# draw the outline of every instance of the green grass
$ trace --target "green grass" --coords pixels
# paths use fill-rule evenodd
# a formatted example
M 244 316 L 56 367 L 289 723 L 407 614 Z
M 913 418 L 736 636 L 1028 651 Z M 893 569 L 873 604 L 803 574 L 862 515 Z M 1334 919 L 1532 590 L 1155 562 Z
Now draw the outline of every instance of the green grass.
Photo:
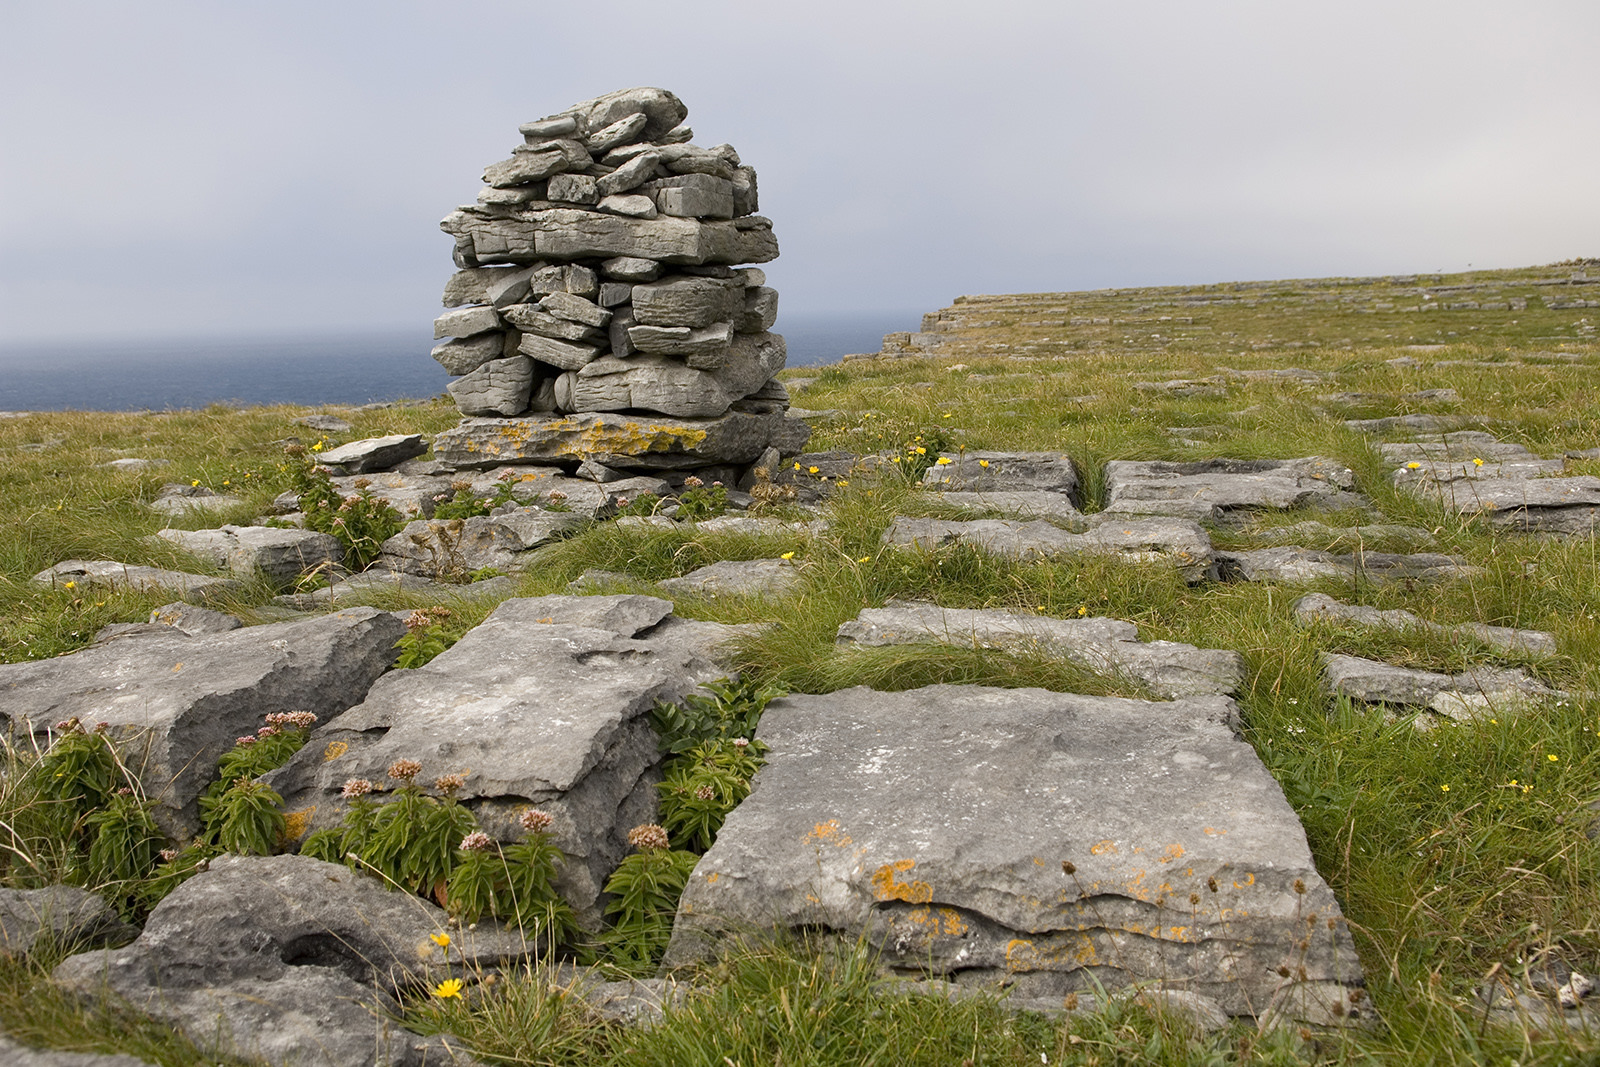
M 411 1024 L 453 1032 L 493 1063 L 1037 1063 L 1384 1063 L 1585 1063 L 1600 1057 L 1600 1036 L 1487 1028 L 1472 991 L 1489 973 L 1518 975 L 1553 958 L 1591 973 L 1600 969 L 1600 850 L 1592 836 L 1600 785 L 1600 557 L 1594 537 L 1559 540 L 1498 533 L 1394 489 L 1374 443 L 1341 420 L 1413 413 L 1493 416 L 1493 432 L 1547 457 L 1600 445 L 1593 310 L 1545 308 L 1536 279 L 1567 276 L 1569 266 L 1444 277 L 1435 285 L 1489 285 L 1527 309 L 1397 312 L 1408 286 L 1383 280 L 1249 284 L 969 299 L 947 309 L 949 344 L 938 356 L 795 369 L 797 406 L 842 412 L 815 427 L 811 450 L 888 451 L 902 462 L 833 487 L 826 534 L 757 537 L 597 526 L 543 551 L 516 587 L 520 596 L 559 592 L 588 568 L 619 572 L 632 592 L 714 561 L 793 555 L 802 581 L 780 598 L 678 598 L 681 615 L 760 627 L 737 644 L 743 671 L 800 693 L 960 682 L 1139 696 L 1137 686 L 1045 658 L 971 649 L 837 646 L 838 625 L 894 597 L 1071 619 L 1085 612 L 1135 621 L 1143 637 L 1239 650 L 1248 665 L 1240 702 L 1245 733 L 1303 820 L 1316 861 L 1348 918 L 1382 1028 L 1368 1031 L 1259 1033 L 1239 1024 L 1210 1037 L 1135 1005 L 1063 1022 L 1010 1012 L 994 1001 L 886 995 L 862 950 L 821 943 L 753 944 L 693 979 L 708 992 L 677 1005 L 654 1031 L 622 1030 L 591 1015 L 539 966 L 470 987 L 463 1001 L 419 1000 L 408 1008 Z M 1387 522 L 1426 530 L 1428 543 L 1327 537 L 1298 543 L 1320 549 L 1448 552 L 1483 570 L 1477 578 L 1432 583 L 1186 584 L 1171 573 L 1099 558 L 1018 564 L 959 547 L 930 552 L 884 548 L 879 539 L 896 514 L 948 514 L 899 473 L 921 448 L 1064 451 L 1080 464 L 1085 511 L 1103 507 L 1106 460 L 1329 456 L 1349 466 Z M 1 420 L 0 659 L 14 661 L 73 651 L 109 622 L 141 621 L 165 597 L 32 588 L 29 575 L 75 556 L 197 569 L 170 546 L 145 540 L 165 521 L 141 506 L 166 481 L 197 482 L 247 499 L 233 514 L 185 517 L 184 526 L 252 519 L 289 483 L 277 441 L 318 436 L 290 423 L 304 408 L 215 409 L 146 415 L 48 414 Z M 1522 667 L 1574 696 L 1560 705 L 1431 728 L 1322 695 L 1318 655 L 1328 650 L 1452 672 L 1489 664 Z M 45 982 L 45 965 L 12 960 L 0 976 L 0 1030 L 59 1047 L 143 1049 L 141 1023 L 71 1007 Z M 1291 605 L 1310 590 L 1447 624 L 1473 622 L 1551 631 L 1560 646 L 1552 658 L 1508 654 L 1466 639 L 1296 623 Z M 327 443 L 392 432 L 437 432 L 456 421 L 448 406 L 347 413 L 356 430 Z M 1314 518 L 1336 528 L 1371 521 L 1350 512 L 1267 514 L 1212 532 L 1219 548 L 1276 545 L 1271 529 Z M 1224 396 L 1175 397 L 1138 388 L 1140 382 L 1221 376 Z M 16 882 L 44 879 L 60 863 L 45 842 L 0 839 L 37 860 Z M 270 589 L 258 582 L 227 607 L 252 621 L 267 618 Z M 117 474 L 96 465 L 126 453 L 171 460 L 153 473 Z M 1322 376 L 1316 381 L 1235 374 L 1292 365 Z M 451 629 L 472 625 L 492 606 L 460 600 Z M 213 1062 L 176 1046 L 143 1056 L 162 1063 Z M 426 598 L 374 593 L 371 602 L 390 608 L 424 606 Z M 7 790 L 0 776 L 0 814 L 27 804 Z M 1171 427 L 1212 427 L 1189 445 Z M 1409 397 L 1449 386 L 1459 401 Z M 1337 393 L 1366 394 L 1356 405 L 1323 399 Z M 1571 473 L 1600 473 L 1600 461 L 1580 461 Z

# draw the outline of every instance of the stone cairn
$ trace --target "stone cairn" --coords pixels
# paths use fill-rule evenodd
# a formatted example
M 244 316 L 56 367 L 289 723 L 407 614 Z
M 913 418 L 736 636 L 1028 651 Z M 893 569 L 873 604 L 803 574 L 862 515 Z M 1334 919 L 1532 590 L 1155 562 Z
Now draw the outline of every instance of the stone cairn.
M 705 149 L 691 143 L 685 104 L 665 89 L 639 88 L 614 92 L 519 127 L 525 141 L 505 160 L 486 167 L 476 203 L 457 208 L 440 224 L 455 240 L 456 273 L 446 285 L 435 338 L 449 338 L 431 353 L 456 378 L 448 387 L 465 419 L 434 442 L 437 458 L 458 470 L 514 463 L 583 465 L 582 474 L 613 469 L 680 470 L 755 463 L 767 451 L 795 453 L 805 442 L 805 425 L 786 417 L 788 393 L 773 376 L 785 363 L 785 341 L 773 332 L 778 297 L 756 266 L 779 255 L 770 220 L 757 215 L 756 172 L 727 144 Z

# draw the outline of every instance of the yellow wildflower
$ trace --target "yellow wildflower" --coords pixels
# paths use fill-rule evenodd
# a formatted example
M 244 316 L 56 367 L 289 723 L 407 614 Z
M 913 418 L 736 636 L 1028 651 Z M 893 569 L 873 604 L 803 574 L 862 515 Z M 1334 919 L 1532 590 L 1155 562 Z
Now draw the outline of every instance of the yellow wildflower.
M 1450 792 L 1450 786 L 1447 784 L 1443 784 L 1441 787 L 1441 791 L 1446 792 Z
M 1482 467 L 1485 461 L 1481 458 L 1476 458 L 1476 456 L 1473 460 L 1475 467 Z
M 870 556 L 862 556 L 856 562 L 861 563 L 869 562 L 871 558 Z
M 980 459 L 979 462 L 980 467 L 985 468 L 990 467 L 990 462 L 985 459 Z
M 191 487 L 200 487 L 200 482 L 197 478 L 191 481 Z
M 819 468 L 814 465 L 807 467 L 808 473 L 813 474 L 819 473 Z
M 1422 463 L 1415 461 L 1411 461 L 1406 464 L 1406 469 L 1413 470 L 1420 469 Z
M 444 980 L 434 987 L 432 991 L 434 996 L 443 999 L 460 998 L 464 984 L 463 980 L 454 978 Z
M 1085 606 L 1080 606 L 1078 610 L 1078 614 L 1080 617 L 1085 616 L 1089 613 L 1089 609 Z
M 793 550 L 785 553 L 781 554 L 780 559 L 787 560 L 792 560 L 796 554 Z
M 915 448 L 916 454 L 921 455 L 926 455 L 927 450 L 924 446 L 919 446 Z
M 1559 757 L 1554 754 L 1547 754 L 1547 760 L 1551 762 L 1559 762 Z
M 429 936 L 430 940 L 440 947 L 447 949 L 451 943 L 451 939 L 448 933 L 441 932 Z
M 937 466 L 949 465 L 952 461 L 947 457 L 940 457 L 936 462 Z

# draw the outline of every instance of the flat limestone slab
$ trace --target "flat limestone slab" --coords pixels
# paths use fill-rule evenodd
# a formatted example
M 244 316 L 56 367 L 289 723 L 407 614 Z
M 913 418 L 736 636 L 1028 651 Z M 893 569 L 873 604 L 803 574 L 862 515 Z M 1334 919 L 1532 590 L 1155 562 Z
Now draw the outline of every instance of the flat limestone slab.
M 941 453 L 933 465 L 923 473 L 924 487 L 956 492 L 1048 491 L 1076 499 L 1081 483 L 1075 462 L 1065 453 L 1045 452 L 1016 453 L 981 451 Z
M 428 439 L 421 434 L 396 434 L 354 441 L 319 454 L 316 458 L 319 463 L 342 468 L 350 474 L 358 474 L 389 469 L 408 459 L 424 454 L 428 447 Z
M 659 761 L 657 738 L 647 717 L 657 701 L 676 701 L 702 683 L 730 673 L 714 650 L 734 629 L 672 617 L 670 601 L 640 595 L 560 596 L 506 600 L 455 645 L 422 667 L 391 672 L 374 685 L 364 701 L 325 725 L 289 764 L 267 777 L 308 830 L 338 822 L 347 806 L 340 793 L 347 779 L 364 778 L 384 786 L 388 766 L 402 758 L 421 762 L 423 783 L 453 772 L 467 776 L 457 798 L 474 809 L 485 831 L 509 843 L 523 836 L 517 816 L 532 805 L 554 816 L 553 834 L 568 857 L 557 884 L 582 917 L 593 922 L 601 886 L 628 849 L 626 834 L 635 824 L 655 821 L 654 769 Z
M 252 577 L 258 572 L 273 582 L 286 583 L 308 573 L 343 564 L 344 550 L 340 542 L 329 534 L 294 528 L 225 525 L 219 528 L 202 530 L 160 530 L 156 536 L 213 565 L 225 569 L 242 578 Z
M 990 491 L 948 491 L 938 493 L 936 499 L 947 505 L 981 511 L 991 511 L 1022 519 L 1051 519 L 1070 522 L 1081 522 L 1084 517 L 1065 493 L 1046 490 L 994 490 Z
M 985 687 L 936 686 L 893 694 L 859 687 L 822 696 L 790 696 L 768 705 L 757 735 L 772 747 L 749 798 L 734 811 L 693 874 L 682 898 L 666 962 L 668 967 L 707 957 L 730 935 L 775 928 L 821 930 L 869 940 L 895 970 L 1009 984 L 1016 997 L 1048 997 L 1145 981 L 1211 997 L 1232 1015 L 1288 1014 L 1326 1020 L 1362 974 L 1333 894 L 1314 868 L 1302 829 L 1274 780 L 1229 724 L 1237 711 L 1227 697 L 1197 697 L 1166 703 Z
M 38 573 L 31 579 L 34 584 L 63 589 L 69 583 L 116 589 L 121 588 L 144 592 L 151 591 L 177 595 L 183 599 L 201 603 L 224 598 L 242 592 L 244 584 L 236 579 L 190 573 L 104 560 L 66 560 Z
M 1361 702 L 1428 709 L 1463 721 L 1518 710 L 1543 701 L 1563 699 L 1567 694 L 1546 686 L 1520 669 L 1478 668 L 1454 675 L 1401 667 L 1378 661 L 1327 652 L 1321 654 L 1328 692 Z
M 483 922 L 470 931 L 451 926 L 441 908 L 341 866 L 301 856 L 246 857 L 227 855 L 180 886 L 154 909 L 138 939 L 123 948 L 85 953 L 65 959 L 54 971 L 54 980 L 89 999 L 121 1000 L 172 1025 L 205 1047 L 216 1041 L 232 1052 L 284 1067 L 425 1067 L 478 1061 L 450 1055 L 451 1042 L 425 1038 L 394 1023 L 401 991 L 524 959 L 533 948 L 517 932 Z M 452 939 L 447 951 L 430 939 L 447 931 Z
M 1555 636 L 1547 632 L 1471 623 L 1444 625 L 1425 620 L 1410 612 L 1398 609 L 1381 610 L 1367 606 L 1346 604 L 1324 594 L 1313 593 L 1299 599 L 1292 607 L 1296 620 L 1308 623 L 1319 621 L 1345 622 L 1371 629 L 1403 630 L 1414 629 L 1431 633 L 1463 636 L 1507 651 L 1543 655 L 1554 655 L 1558 650 Z
M 1482 569 L 1451 556 L 1435 553 L 1402 554 L 1370 552 L 1338 553 L 1293 546 L 1281 546 L 1254 550 L 1217 551 L 1216 558 L 1218 573 L 1224 580 L 1271 581 L 1308 583 L 1321 579 L 1350 580 L 1359 578 L 1375 580 L 1437 580 L 1470 577 L 1483 573 Z
M 1179 515 L 1191 515 L 1195 507 L 1207 505 L 1224 511 L 1239 509 L 1284 509 L 1313 506 L 1332 506 L 1342 502 L 1344 494 L 1354 486 L 1354 474 L 1348 467 L 1329 458 L 1316 456 L 1283 460 L 1244 460 L 1220 459 L 1186 462 L 1113 460 L 1106 465 L 1107 511 L 1116 512 L 1123 509 L 1150 514 L 1155 505 L 1171 503 Z
M 779 597 L 791 591 L 801 580 L 798 569 L 791 561 L 779 559 L 738 561 L 724 560 L 699 568 L 680 577 L 663 580 L 658 584 L 663 591 L 675 595 L 693 594 L 710 597 L 730 595 Z
M 0 665 L 0 722 L 14 734 L 32 733 L 41 741 L 57 722 L 76 716 L 88 729 L 105 721 L 114 735 L 129 738 L 128 765 L 137 768 L 146 794 L 158 802 L 153 814 L 171 835 L 184 840 L 198 830 L 197 796 L 215 774 L 215 760 L 241 736 L 255 733 L 269 712 L 314 711 L 324 722 L 362 699 L 373 682 L 394 662 L 393 644 L 406 631 L 395 615 L 372 608 L 355 608 L 316 618 L 191 637 L 175 627 L 45 660 Z
M 782 440 L 781 452 L 796 453 L 810 432 L 801 421 L 787 419 L 780 413 L 754 414 L 733 410 L 714 418 L 677 418 L 656 415 L 593 412 L 562 416 L 497 419 L 466 418 L 456 427 L 435 437 L 434 456 L 455 469 L 487 468 L 509 463 L 544 463 L 593 461 L 607 465 L 666 469 L 695 467 L 723 463 L 739 464 L 753 462 L 769 444 Z M 791 443 L 797 432 L 799 444 Z
M 1140 642 L 1134 623 L 1102 617 L 1067 619 L 1020 615 L 997 611 L 945 608 L 935 604 L 893 600 L 880 609 L 869 608 L 839 627 L 837 643 L 873 646 L 940 642 L 971 647 L 987 647 L 1057 656 L 1097 671 L 1128 676 L 1162 698 L 1215 693 L 1232 694 L 1243 681 L 1244 661 L 1236 651 L 1205 649 L 1171 641 Z
M 1138 518 L 1110 516 L 1091 520 L 1091 529 L 1084 533 L 1069 533 L 1046 521 L 984 520 L 962 521 L 925 518 L 897 517 L 883 535 L 885 545 L 916 547 L 927 550 L 958 543 L 969 544 L 991 554 L 1026 560 L 1083 554 L 1114 556 L 1131 562 L 1164 564 L 1177 567 L 1191 583 L 1205 579 L 1213 557 L 1209 536 L 1193 521 L 1168 517 Z
M 1417 483 L 1417 492 L 1441 499 L 1446 506 L 1465 516 L 1481 515 L 1494 527 L 1529 532 L 1563 534 L 1589 534 L 1600 524 L 1600 478 L 1592 476 L 1572 477 L 1501 477 L 1461 478 L 1443 482 L 1423 481 Z

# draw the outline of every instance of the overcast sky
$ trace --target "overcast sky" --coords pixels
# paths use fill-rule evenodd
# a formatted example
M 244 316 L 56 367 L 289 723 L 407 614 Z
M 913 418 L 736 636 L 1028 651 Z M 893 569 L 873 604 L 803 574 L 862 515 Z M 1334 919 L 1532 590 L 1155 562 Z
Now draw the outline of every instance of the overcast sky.
M 963 294 L 1514 266 L 1600 255 L 1600 5 L 1596 0 L 1161 2 L 693 2 L 224 2 L 0 0 L 0 341 L 426 328 L 453 265 L 438 219 L 476 195 L 480 170 L 518 144 L 517 125 L 618 87 L 659 84 L 685 100 L 698 144 L 732 143 L 760 175 L 761 212 L 773 219 L 783 255 L 766 269 L 788 316 L 873 311 L 914 316 Z

